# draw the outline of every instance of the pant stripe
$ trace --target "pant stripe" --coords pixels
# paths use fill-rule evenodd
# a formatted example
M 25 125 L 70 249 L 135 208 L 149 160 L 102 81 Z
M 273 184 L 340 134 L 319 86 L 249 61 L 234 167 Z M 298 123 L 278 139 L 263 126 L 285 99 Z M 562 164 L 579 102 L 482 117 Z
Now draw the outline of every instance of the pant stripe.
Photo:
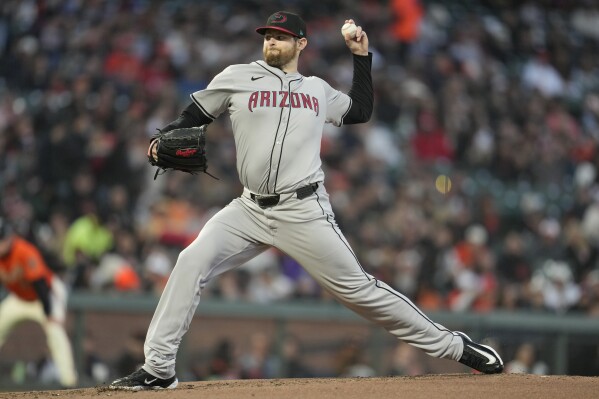
M 375 278 L 375 286 L 388 292 L 397 297 L 406 303 L 426 320 L 434 326 L 437 330 L 449 332 L 453 335 L 452 331 L 446 328 L 441 328 L 427 316 L 414 304 L 406 297 L 402 294 L 391 289 L 388 289 L 380 285 L 379 284 L 379 280 Z M 316 193 L 317 198 L 317 202 L 323 213 L 326 217 L 328 223 L 333 229 L 339 238 L 344 244 L 346 248 L 350 251 L 360 268 L 366 278 L 370 281 L 373 277 L 368 274 L 363 268 L 355 254 L 346 242 L 340 235 L 335 226 L 331 221 L 329 217 L 324 210 L 323 206 L 320 203 L 320 196 Z
M 316 191 L 317 201 L 317 202 L 323 214 L 326 218 L 327 221 L 341 241 L 342 241 L 345 247 L 347 248 L 354 258 L 365 276 L 369 281 L 371 280 L 370 276 L 365 271 L 362 266 L 357 257 L 351 248 L 339 233 L 337 229 L 335 229 L 335 225 L 331 222 L 330 217 L 325 211 L 323 207 L 320 203 L 320 197 Z

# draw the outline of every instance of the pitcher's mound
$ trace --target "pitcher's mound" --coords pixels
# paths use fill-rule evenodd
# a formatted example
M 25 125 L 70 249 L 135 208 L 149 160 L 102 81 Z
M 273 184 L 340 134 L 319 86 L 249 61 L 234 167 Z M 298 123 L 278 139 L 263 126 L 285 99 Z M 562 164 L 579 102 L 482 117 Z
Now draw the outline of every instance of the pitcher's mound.
M 430 375 L 414 377 L 302 379 L 244 380 L 197 382 L 181 382 L 176 390 L 135 392 L 113 391 L 103 387 L 57 391 L 42 391 L 7 393 L 0 393 L 0 399 L 40 399 L 44 398 L 121 399 L 163 398 L 174 399 L 245 399 L 328 399 L 395 399 L 399 398 L 420 399 L 440 398 L 447 399 L 479 399 L 483 398 L 506 399 L 537 399 L 560 398 L 568 399 L 599 398 L 599 377 L 550 376 L 517 375 L 511 374 L 489 375 L 452 374 L 448 375 Z

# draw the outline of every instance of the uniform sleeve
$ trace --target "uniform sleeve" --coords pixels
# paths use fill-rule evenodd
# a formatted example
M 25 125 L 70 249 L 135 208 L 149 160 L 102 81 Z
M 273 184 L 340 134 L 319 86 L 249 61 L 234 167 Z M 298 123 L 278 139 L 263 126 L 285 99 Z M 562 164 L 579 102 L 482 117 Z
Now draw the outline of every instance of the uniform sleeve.
M 38 280 L 45 277 L 47 272 L 47 267 L 39 251 L 32 246 L 26 246 L 21 253 L 20 257 L 20 261 L 22 265 L 24 274 L 23 276 L 26 281 L 31 282 Z
M 175 120 L 171 122 L 160 130 L 162 132 L 167 132 L 175 129 L 182 128 L 188 128 L 202 125 L 211 123 L 213 120 L 204 114 L 200 109 L 200 108 L 193 103 L 190 103 L 182 112 L 179 117 Z
M 354 67 L 352 86 L 348 94 L 352 101 L 352 106 L 343 121 L 344 124 L 364 123 L 370 120 L 373 111 L 374 101 L 374 93 L 371 73 L 372 53 L 369 53 L 368 56 L 353 55 Z
M 343 119 L 351 107 L 352 100 L 348 95 L 332 88 L 326 81 L 322 81 L 325 92 L 327 104 L 326 110 L 326 123 L 331 123 L 337 126 L 341 126 Z
M 213 120 L 226 111 L 229 105 L 231 96 L 235 89 L 234 75 L 231 70 L 231 67 L 228 67 L 219 74 L 215 76 L 205 89 L 195 92 L 191 96 L 192 100 L 209 119 Z

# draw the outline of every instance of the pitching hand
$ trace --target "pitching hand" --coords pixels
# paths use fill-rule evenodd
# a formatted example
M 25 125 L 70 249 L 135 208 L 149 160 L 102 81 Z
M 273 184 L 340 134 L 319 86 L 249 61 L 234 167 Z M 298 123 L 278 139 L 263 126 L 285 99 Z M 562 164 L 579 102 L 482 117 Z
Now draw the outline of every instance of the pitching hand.
M 357 26 L 356 36 L 353 38 L 348 38 L 348 35 L 344 36 L 346 44 L 352 53 L 357 55 L 361 55 L 363 56 L 368 55 L 368 48 L 369 44 L 367 35 L 361 26 Z M 353 19 L 348 19 L 343 23 L 355 23 Z

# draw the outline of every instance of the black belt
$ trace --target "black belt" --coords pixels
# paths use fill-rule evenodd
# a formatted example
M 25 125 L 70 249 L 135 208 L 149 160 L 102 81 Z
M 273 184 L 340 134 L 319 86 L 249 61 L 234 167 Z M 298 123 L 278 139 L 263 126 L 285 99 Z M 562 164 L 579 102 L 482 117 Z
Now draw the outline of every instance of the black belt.
M 250 197 L 259 207 L 264 208 L 272 207 L 278 204 L 280 200 L 280 194 L 266 195 L 261 195 L 250 193 Z M 316 191 L 319 185 L 318 183 L 312 183 L 296 190 L 297 198 L 301 200 L 310 196 Z

